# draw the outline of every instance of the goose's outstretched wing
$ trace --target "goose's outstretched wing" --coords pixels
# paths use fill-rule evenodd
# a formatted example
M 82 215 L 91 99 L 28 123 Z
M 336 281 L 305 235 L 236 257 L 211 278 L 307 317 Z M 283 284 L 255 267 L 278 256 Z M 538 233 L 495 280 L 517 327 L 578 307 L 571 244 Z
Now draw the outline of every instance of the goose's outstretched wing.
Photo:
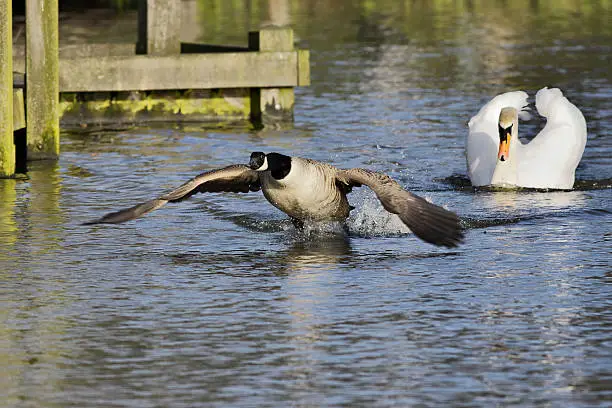
M 120 223 L 132 220 L 161 207 L 169 202 L 178 202 L 186 199 L 197 193 L 212 192 L 243 192 L 256 191 L 260 190 L 259 176 L 257 172 L 244 165 L 232 165 L 224 168 L 205 172 L 195 177 L 173 190 L 159 197 L 134 206 L 129 208 L 107 214 L 100 218 L 84 223 L 84 225 L 88 225 L 106 223 Z
M 438 246 L 455 247 L 462 242 L 463 234 L 457 215 L 420 197 L 405 190 L 395 181 L 386 175 L 359 168 L 338 171 L 337 180 L 351 187 L 358 187 L 365 184 L 373 190 L 385 209 L 392 213 L 397 214 L 416 236 L 425 241 Z

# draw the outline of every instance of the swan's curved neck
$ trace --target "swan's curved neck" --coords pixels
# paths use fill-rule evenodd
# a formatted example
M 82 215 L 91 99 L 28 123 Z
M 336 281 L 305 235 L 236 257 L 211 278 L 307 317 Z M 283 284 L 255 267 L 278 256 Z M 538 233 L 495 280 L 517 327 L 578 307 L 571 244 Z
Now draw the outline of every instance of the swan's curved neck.
M 518 183 L 518 166 L 521 142 L 518 139 L 518 120 L 513 122 L 511 134 L 508 141 L 509 145 L 507 153 L 501 157 L 499 155 L 497 161 L 490 185 L 503 186 L 516 186 Z

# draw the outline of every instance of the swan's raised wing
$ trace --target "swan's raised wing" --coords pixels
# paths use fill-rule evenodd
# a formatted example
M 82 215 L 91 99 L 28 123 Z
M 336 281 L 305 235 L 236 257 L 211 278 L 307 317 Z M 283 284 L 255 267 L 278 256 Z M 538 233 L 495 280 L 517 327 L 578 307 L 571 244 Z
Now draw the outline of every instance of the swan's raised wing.
M 522 91 L 514 91 L 498 95 L 482 107 L 476 115 L 471 118 L 468 124 L 469 130 L 466 146 L 466 154 L 468 173 L 473 186 L 482 186 L 490 184 L 497 161 L 497 155 L 499 143 L 498 123 L 501 110 L 505 107 L 513 107 L 518 111 L 520 115 L 525 116 L 524 109 L 526 108 L 528 95 Z
M 84 225 L 107 223 L 121 223 L 138 218 L 145 214 L 161 207 L 169 202 L 179 202 L 188 198 L 197 193 L 212 192 L 241 192 L 258 191 L 260 188 L 259 177 L 257 172 L 244 165 L 232 165 L 224 168 L 209 171 L 201 174 L 195 177 L 173 190 L 159 197 L 120 211 L 109 213 L 98 219 L 87 222 Z
M 587 129 L 584 117 L 580 110 L 567 99 L 558 88 L 541 88 L 536 95 L 536 107 L 539 114 L 547 118 L 546 124 L 534 139 L 524 147 L 524 160 L 532 165 L 525 168 L 526 176 L 536 173 L 554 173 L 559 178 L 570 177 L 573 184 L 573 174 L 583 154 L 587 138 Z
M 385 209 L 390 212 L 398 215 L 414 234 L 424 241 L 440 246 L 455 247 L 462 242 L 463 234 L 457 215 L 420 197 L 405 190 L 395 181 L 385 174 L 370 171 L 365 169 L 356 168 L 345 170 L 339 170 L 336 177 L 339 183 L 343 183 L 349 187 L 358 187 L 365 184 L 373 190 Z

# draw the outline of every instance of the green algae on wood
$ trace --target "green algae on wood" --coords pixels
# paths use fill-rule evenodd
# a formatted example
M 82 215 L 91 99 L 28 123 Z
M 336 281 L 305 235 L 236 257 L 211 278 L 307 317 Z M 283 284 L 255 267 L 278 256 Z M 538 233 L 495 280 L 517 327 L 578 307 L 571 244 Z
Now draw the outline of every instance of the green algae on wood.
M 61 124 L 68 126 L 93 124 L 136 123 L 148 121 L 206 121 L 222 119 L 245 120 L 249 118 L 250 108 L 249 90 L 244 88 L 195 90 L 177 91 L 152 91 L 73 93 L 62 93 L 60 99 Z
M 0 0 L 0 102 L 0 143 L 0 177 L 8 177 L 13 175 L 15 170 L 15 149 L 13 139 L 13 95 L 12 52 L 12 2 L 9 0 Z
M 59 53 L 58 30 L 58 0 L 26 0 L 26 39 L 27 43 L 26 66 L 26 81 L 27 93 L 26 97 L 27 123 L 27 147 L 29 160 L 56 158 L 59 156 L 59 117 L 58 113 L 59 93 Z

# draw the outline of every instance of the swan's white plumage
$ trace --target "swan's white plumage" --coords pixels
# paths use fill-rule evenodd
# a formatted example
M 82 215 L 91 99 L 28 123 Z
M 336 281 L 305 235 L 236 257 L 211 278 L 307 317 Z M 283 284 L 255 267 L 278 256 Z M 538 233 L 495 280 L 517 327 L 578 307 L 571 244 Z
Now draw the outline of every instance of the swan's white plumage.
M 499 116 L 501 109 L 508 106 L 513 107 L 519 111 L 527 105 L 528 94 L 522 91 L 516 91 L 499 95 L 495 97 L 488 103 L 481 108 L 477 115 L 471 118 L 468 124 L 469 128 L 469 132 L 466 149 L 467 154 L 468 174 L 473 185 L 476 186 L 484 186 L 490 184 L 497 161 L 497 150 L 499 142 L 498 131 L 498 126 Z
M 522 91 L 509 92 L 497 96 L 481 108 L 477 115 L 470 119 L 466 150 L 468 173 L 473 186 L 499 185 L 534 188 L 569 189 L 573 187 L 576 168 L 582 156 L 587 138 L 586 122 L 580 110 L 565 98 L 558 88 L 541 88 L 536 95 L 536 106 L 538 113 L 547 118 L 547 123 L 540 133 L 528 144 L 522 144 L 517 137 L 512 137 L 510 159 L 506 162 L 500 162 L 497 157 L 499 142 L 498 124 L 500 111 L 505 107 L 514 107 L 522 115 L 527 105 L 527 94 Z

